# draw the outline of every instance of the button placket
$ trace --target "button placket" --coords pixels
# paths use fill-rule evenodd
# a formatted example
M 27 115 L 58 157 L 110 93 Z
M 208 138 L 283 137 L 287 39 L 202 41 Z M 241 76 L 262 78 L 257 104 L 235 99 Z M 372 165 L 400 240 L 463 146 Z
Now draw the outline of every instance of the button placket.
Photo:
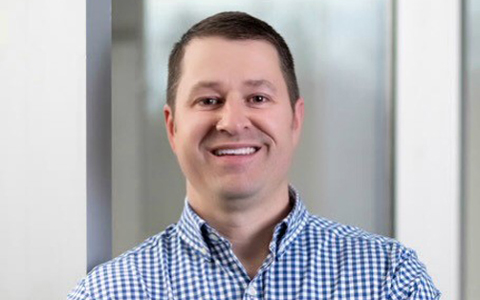
M 254 297 L 257 296 L 257 291 L 254 286 L 250 286 L 247 291 L 248 294 Z
M 255 284 L 255 278 L 254 281 L 250 282 L 250 284 L 246 287 L 243 299 L 258 299 L 262 298 L 257 289 L 257 284 Z

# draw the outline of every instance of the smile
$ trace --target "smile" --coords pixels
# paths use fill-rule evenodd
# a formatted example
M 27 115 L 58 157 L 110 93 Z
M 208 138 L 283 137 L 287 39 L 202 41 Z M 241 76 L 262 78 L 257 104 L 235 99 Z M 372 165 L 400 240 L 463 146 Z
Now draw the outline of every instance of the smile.
M 217 149 L 212 151 L 213 154 L 217 156 L 227 156 L 225 155 L 241 156 L 250 155 L 256 152 L 261 148 L 259 147 L 242 147 L 240 148 L 231 148 Z

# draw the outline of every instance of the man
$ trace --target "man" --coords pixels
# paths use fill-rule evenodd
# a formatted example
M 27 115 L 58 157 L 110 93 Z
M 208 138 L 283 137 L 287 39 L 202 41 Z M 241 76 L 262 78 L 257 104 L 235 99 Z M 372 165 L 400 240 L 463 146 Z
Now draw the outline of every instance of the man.
M 69 294 L 69 299 L 349 299 L 439 299 L 439 293 L 413 251 L 390 239 L 370 234 L 355 228 L 328 221 L 307 212 L 296 190 L 290 186 L 287 175 L 294 151 L 299 142 L 304 116 L 304 101 L 299 95 L 292 56 L 283 38 L 267 24 L 244 13 L 228 12 L 212 16 L 193 26 L 174 47 L 170 56 L 167 101 L 164 111 L 169 141 L 185 176 L 187 194 L 184 211 L 178 223 L 113 260 L 97 267 Z

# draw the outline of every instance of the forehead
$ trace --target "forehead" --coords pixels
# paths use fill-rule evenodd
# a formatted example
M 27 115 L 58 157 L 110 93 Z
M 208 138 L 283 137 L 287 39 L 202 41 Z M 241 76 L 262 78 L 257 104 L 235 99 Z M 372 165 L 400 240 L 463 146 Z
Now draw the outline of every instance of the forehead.
M 186 47 L 181 67 L 182 71 L 179 87 L 187 88 L 199 81 L 205 81 L 218 82 L 228 84 L 233 84 L 250 80 L 266 80 L 273 83 L 276 87 L 281 89 L 285 84 L 280 66 L 279 57 L 277 51 L 273 45 L 266 41 L 260 40 L 231 40 L 219 37 L 207 37 L 203 38 L 194 38 Z

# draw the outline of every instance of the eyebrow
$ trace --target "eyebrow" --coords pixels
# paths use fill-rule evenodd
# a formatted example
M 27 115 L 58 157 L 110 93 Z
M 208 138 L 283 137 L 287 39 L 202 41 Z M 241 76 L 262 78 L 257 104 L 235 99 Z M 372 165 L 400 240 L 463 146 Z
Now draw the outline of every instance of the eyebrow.
M 262 79 L 258 80 L 248 80 L 244 82 L 244 85 L 254 87 L 259 87 L 264 86 L 271 90 L 271 91 L 275 93 L 276 91 L 275 85 L 270 82 L 270 81 Z
M 197 91 L 203 89 L 219 89 L 221 85 L 220 82 L 212 81 L 200 81 L 193 85 L 193 86 L 190 91 L 190 95 L 191 95 Z
M 214 89 L 218 90 L 222 88 L 222 83 L 217 81 L 200 81 L 193 85 L 191 89 L 190 94 L 191 95 L 198 91 L 198 90 L 205 89 Z M 260 80 L 247 80 L 243 82 L 244 87 L 245 86 L 252 87 L 260 87 L 264 86 L 269 89 L 274 93 L 276 92 L 276 87 L 270 81 L 262 79 L 258 79 Z

